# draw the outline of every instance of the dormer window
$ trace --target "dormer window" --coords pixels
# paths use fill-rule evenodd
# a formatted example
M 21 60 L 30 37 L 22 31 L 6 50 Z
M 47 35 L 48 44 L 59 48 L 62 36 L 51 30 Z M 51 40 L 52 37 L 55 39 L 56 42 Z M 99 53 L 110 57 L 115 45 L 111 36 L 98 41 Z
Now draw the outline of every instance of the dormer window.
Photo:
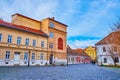
M 54 23 L 50 22 L 50 27 L 54 27 Z

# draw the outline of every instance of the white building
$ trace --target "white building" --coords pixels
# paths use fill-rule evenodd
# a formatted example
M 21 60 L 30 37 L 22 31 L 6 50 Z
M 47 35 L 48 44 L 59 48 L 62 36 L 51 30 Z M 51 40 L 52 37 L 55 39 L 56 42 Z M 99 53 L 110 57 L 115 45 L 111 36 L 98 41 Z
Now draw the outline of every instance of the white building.
M 68 64 L 77 64 L 86 63 L 90 63 L 91 61 L 90 55 L 89 57 L 82 49 L 71 49 L 68 45 L 67 47 L 67 52 Z
M 118 50 L 118 46 L 113 46 L 113 41 L 114 43 L 116 38 L 119 34 L 120 36 L 120 33 L 116 32 L 113 32 L 111 33 L 103 39 L 94 45 L 96 45 L 96 51 L 97 55 L 98 65 L 115 65 L 114 62 L 114 60 L 116 64 L 119 65 L 120 65 L 120 54 Z

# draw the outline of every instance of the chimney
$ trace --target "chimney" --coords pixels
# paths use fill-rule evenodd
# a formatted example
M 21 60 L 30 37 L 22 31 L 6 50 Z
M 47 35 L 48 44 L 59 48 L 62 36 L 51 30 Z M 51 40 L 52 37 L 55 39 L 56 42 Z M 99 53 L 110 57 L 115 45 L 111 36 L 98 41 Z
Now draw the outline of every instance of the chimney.
M 56 17 L 52 17 L 53 21 L 55 18 Z

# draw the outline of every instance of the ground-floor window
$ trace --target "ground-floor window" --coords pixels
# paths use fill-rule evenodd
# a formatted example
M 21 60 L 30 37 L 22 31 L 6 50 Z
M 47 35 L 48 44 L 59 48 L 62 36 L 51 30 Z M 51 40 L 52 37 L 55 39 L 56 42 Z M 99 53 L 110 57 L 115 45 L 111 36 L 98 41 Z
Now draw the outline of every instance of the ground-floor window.
M 26 51 L 24 54 L 24 60 L 28 60 L 28 53 Z
M 44 54 L 40 54 L 40 60 L 44 60 Z
M 115 57 L 115 62 L 118 63 L 119 63 L 119 58 L 117 57 Z
M 80 62 L 80 57 L 76 57 L 76 61 L 79 62 Z
M 71 61 L 74 62 L 74 58 L 71 58 Z
M 5 59 L 9 59 L 10 57 L 10 51 L 6 51 Z
M 35 53 L 32 53 L 32 60 L 35 60 Z
M 68 62 L 70 62 L 70 57 L 68 57 Z
M 107 63 L 107 58 L 104 58 L 104 63 Z

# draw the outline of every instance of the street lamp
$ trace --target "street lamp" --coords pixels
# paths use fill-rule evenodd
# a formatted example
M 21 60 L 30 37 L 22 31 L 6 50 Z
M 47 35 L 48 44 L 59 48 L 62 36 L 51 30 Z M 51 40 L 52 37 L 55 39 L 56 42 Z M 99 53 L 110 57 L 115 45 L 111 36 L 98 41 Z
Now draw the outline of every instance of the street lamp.
M 28 55 L 29 53 L 28 58 L 28 68 L 30 65 L 30 50 L 29 52 Z
M 102 55 L 100 55 L 101 61 L 101 67 L 102 65 Z

